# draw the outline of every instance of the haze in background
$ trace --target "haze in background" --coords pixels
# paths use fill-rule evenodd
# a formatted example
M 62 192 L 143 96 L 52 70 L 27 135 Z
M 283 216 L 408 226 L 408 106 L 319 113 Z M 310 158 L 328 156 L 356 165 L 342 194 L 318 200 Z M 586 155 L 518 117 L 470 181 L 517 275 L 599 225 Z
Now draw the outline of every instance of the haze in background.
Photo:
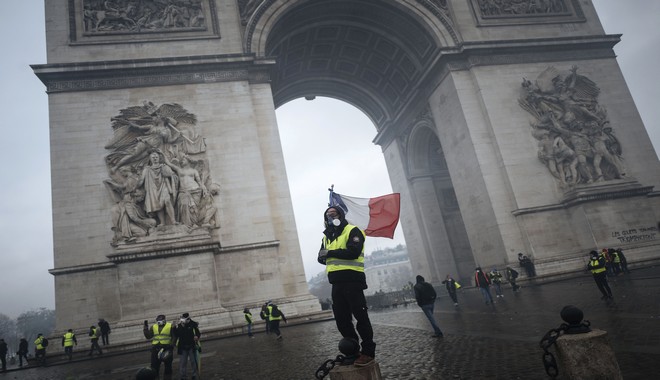
M 46 64 L 44 5 L 42 0 L 5 1 L 0 24 L 0 45 L 5 53 L 0 64 L 0 103 L 2 107 L 2 123 L 0 143 L 0 216 L 0 240 L 2 244 L 0 259 L 0 312 L 14 317 L 24 311 L 41 307 L 54 308 L 54 278 L 47 272 L 53 265 L 49 148 L 48 106 L 44 86 L 31 71 L 29 64 Z M 337 192 L 351 196 L 370 197 L 392 192 L 380 147 L 371 143 L 377 131 L 366 116 L 352 106 L 333 100 L 318 98 L 313 101 L 295 100 L 277 109 L 277 114 L 305 270 L 308 279 L 324 268 L 315 262 L 322 232 L 322 214 L 327 204 L 327 188 L 333 183 Z M 660 59 L 660 28 L 656 27 L 660 10 L 660 2 L 652 0 L 622 1 L 595 0 L 594 3 L 607 33 L 623 34 L 622 42 L 614 48 L 625 77 L 656 150 L 660 149 L 660 108 L 656 103 L 660 96 L 660 75 L 656 66 Z M 379 238 L 367 238 L 366 252 L 379 248 L 392 247 L 404 241 L 399 227 L 394 240 Z M 616 133 L 625 133 L 625 126 L 617 126 Z

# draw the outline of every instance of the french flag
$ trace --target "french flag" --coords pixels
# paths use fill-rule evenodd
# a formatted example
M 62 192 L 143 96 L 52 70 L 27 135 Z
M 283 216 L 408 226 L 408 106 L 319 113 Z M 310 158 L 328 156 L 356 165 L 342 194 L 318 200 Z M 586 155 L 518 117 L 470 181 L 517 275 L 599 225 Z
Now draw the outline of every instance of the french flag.
M 339 207 L 343 209 L 347 221 L 363 230 L 367 236 L 393 238 L 395 229 L 398 223 L 400 212 L 400 193 L 395 193 L 373 198 L 360 198 L 343 195 L 330 191 L 329 207 Z

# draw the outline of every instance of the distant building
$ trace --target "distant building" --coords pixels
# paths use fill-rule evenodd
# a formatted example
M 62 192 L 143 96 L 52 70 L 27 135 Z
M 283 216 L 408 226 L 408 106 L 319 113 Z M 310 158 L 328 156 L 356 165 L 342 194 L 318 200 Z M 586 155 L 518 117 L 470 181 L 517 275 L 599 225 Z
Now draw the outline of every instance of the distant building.
M 378 291 L 388 292 L 402 290 L 403 287 L 410 282 L 414 282 L 414 277 L 406 246 L 398 245 L 397 247 L 378 250 L 365 257 L 365 273 L 368 287 L 365 291 L 365 295 L 372 295 Z

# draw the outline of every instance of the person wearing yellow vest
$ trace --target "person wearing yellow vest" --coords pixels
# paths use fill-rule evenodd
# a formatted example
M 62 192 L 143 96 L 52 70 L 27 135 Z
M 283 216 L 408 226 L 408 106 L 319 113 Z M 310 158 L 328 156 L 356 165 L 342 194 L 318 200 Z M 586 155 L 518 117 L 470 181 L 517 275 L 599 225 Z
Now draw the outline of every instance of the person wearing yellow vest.
M 102 355 L 102 351 L 98 343 L 100 332 L 98 328 L 94 325 L 93 324 L 90 328 L 88 335 L 89 335 L 91 343 L 90 352 L 89 350 L 88 356 L 93 356 L 94 351 L 97 350 L 99 355 Z
M 340 206 L 328 208 L 324 213 L 324 228 L 321 248 L 318 254 L 318 262 L 326 266 L 328 280 L 332 286 L 332 306 L 337 327 L 341 335 L 345 338 L 353 339 L 357 342 L 362 338 L 360 354 L 354 361 L 354 366 L 366 366 L 374 360 L 376 344 L 373 340 L 373 329 L 369 319 L 364 291 L 367 287 L 366 279 L 364 271 L 364 248 L 365 234 L 357 227 L 348 223 L 345 218 L 345 213 Z M 355 327 L 352 321 L 354 316 L 357 322 Z
M 44 366 L 46 365 L 46 349 L 48 342 L 46 338 L 39 332 L 35 341 L 34 340 L 35 350 L 35 358 L 38 364 Z
M 72 357 L 73 349 L 74 345 L 77 345 L 77 340 L 75 334 L 74 334 L 72 329 L 68 329 L 67 333 L 63 335 L 61 344 L 64 349 L 65 353 L 68 357 L 69 361 L 73 360 L 72 359 Z
M 250 308 L 244 308 L 244 312 L 243 310 L 244 315 L 247 325 L 247 334 L 249 338 L 254 338 L 252 331 L 253 322 L 252 315 L 249 309 Z
M 150 339 L 152 343 L 151 358 L 151 368 L 153 368 L 157 374 L 159 373 L 161 361 L 165 363 L 164 375 L 171 375 L 172 371 L 174 334 L 174 330 L 171 323 L 167 322 L 165 316 L 161 314 L 157 316 L 156 323 L 149 328 L 148 321 L 144 321 L 143 333 L 146 339 Z
M 606 267 L 605 258 L 596 251 L 590 251 L 590 260 L 587 266 L 587 270 L 591 271 L 594 279 L 599 289 L 603 295 L 600 299 L 612 299 L 612 292 L 608 284 L 607 279 L 607 271 Z
M 267 306 L 268 322 L 269 320 L 270 331 L 276 334 L 277 340 L 281 340 L 282 336 L 279 328 L 281 319 L 287 324 L 287 320 L 285 316 L 281 311 L 278 306 L 272 303 L 272 301 L 268 301 Z

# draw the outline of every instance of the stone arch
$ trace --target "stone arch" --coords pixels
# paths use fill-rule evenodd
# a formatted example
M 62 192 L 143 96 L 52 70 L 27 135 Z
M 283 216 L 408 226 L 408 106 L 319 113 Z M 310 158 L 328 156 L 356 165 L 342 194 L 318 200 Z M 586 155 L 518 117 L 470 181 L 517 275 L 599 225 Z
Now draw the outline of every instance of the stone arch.
M 410 189 L 415 209 L 419 211 L 419 224 L 425 231 L 423 240 L 424 252 L 414 254 L 418 272 L 430 271 L 426 274 L 434 283 L 438 283 L 444 279 L 444 274 L 451 274 L 456 278 L 467 282 L 474 267 L 474 261 L 466 229 L 463 221 L 443 149 L 431 117 L 423 117 L 414 124 L 410 131 L 405 145 L 408 188 Z
M 418 176 L 439 175 L 448 175 L 446 163 L 440 142 L 436 134 L 433 130 L 433 126 L 427 121 L 420 121 L 412 129 L 406 149 L 408 153 L 407 158 L 407 162 L 409 170 L 409 178 L 413 178 Z
M 439 7 L 428 1 L 409 2 L 348 0 L 320 1 L 298 0 L 294 1 L 266 0 L 255 9 L 247 22 L 244 38 L 244 50 L 259 57 L 275 57 L 276 61 L 271 83 L 276 107 L 296 98 L 311 96 L 325 96 L 345 101 L 363 111 L 380 130 L 405 109 L 428 68 L 434 61 L 443 47 L 455 46 L 458 40 L 449 20 Z

